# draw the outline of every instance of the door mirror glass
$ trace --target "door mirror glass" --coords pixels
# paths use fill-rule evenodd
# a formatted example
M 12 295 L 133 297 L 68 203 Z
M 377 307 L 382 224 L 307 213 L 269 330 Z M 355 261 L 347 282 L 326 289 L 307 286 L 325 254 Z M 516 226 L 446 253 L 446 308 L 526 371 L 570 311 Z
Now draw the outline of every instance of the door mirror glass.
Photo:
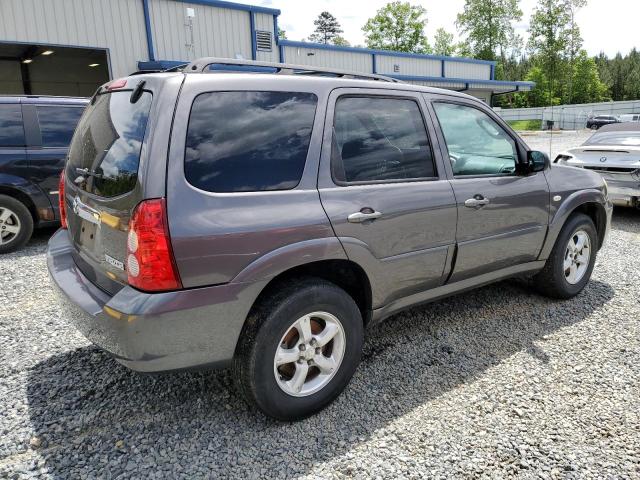
M 547 154 L 543 152 L 539 151 L 529 151 L 527 154 L 528 163 L 530 167 L 530 171 L 534 172 L 538 172 L 542 171 L 550 164 L 550 160 Z

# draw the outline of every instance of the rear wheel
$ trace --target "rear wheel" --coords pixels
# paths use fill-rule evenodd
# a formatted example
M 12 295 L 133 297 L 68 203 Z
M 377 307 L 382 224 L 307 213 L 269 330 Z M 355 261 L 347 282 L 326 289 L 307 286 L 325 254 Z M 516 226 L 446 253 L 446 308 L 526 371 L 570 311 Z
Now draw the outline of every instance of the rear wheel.
M 6 253 L 17 250 L 26 244 L 32 235 L 33 229 L 33 219 L 27 207 L 21 202 L 9 196 L 4 195 L 0 195 L 0 253 Z
M 240 338 L 234 366 L 235 377 L 246 400 L 268 415 L 281 420 L 291 421 L 306 417 L 322 409 L 337 397 L 348 384 L 360 360 L 363 338 L 363 327 L 361 314 L 353 299 L 344 291 L 335 285 L 320 279 L 310 278 L 283 286 L 273 297 L 262 303 L 250 316 Z
M 534 281 L 539 291 L 544 294 L 553 298 L 567 299 L 576 295 L 584 289 L 591 276 L 595 263 L 598 239 L 596 229 L 591 219 L 583 214 L 574 214 L 567 221 L 559 235 L 543 270 L 534 277 Z

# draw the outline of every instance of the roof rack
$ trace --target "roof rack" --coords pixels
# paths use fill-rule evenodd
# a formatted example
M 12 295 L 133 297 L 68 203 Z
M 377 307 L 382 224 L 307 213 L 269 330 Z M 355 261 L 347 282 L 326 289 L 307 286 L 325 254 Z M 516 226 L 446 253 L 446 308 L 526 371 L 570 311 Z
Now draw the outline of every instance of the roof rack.
M 241 72 L 241 69 L 235 70 L 231 68 L 223 68 L 236 66 L 243 67 L 256 67 L 255 71 L 263 73 L 270 73 L 288 75 L 333 75 L 343 78 L 374 80 L 396 83 L 400 83 L 399 80 L 379 74 L 365 73 L 305 65 L 298 65 L 282 63 L 247 60 L 213 57 L 204 57 L 193 61 L 183 68 L 183 73 L 204 73 L 209 66 L 218 65 L 222 67 L 224 71 L 236 71 Z

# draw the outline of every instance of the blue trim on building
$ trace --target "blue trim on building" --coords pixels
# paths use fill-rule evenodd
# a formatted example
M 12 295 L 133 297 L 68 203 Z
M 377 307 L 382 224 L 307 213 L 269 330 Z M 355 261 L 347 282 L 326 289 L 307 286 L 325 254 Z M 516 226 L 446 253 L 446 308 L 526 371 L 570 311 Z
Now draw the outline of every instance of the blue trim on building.
M 279 9 L 275 9 L 259 6 L 249 5 L 226 1 L 218 0 L 173 0 L 182 3 L 189 3 L 202 5 L 215 7 L 232 9 L 252 12 L 257 13 L 264 13 L 274 15 L 280 15 L 281 11 Z
M 376 58 L 376 54 L 374 53 L 375 54 L 371 54 L 372 58 L 372 73 L 377 73 L 377 67 Z
M 153 61 L 138 61 L 137 65 L 139 71 L 154 70 L 165 70 L 176 67 L 176 66 L 185 65 L 189 63 L 188 61 L 181 61 L 159 60 Z
M 153 44 L 151 22 L 148 0 L 142 0 L 145 25 L 147 44 L 149 58 L 150 62 L 155 60 L 154 48 Z
M 281 40 L 280 44 L 287 46 L 303 48 L 329 50 L 338 51 L 373 54 L 389 56 L 416 58 L 431 60 L 440 60 L 489 65 L 496 65 L 495 61 L 480 60 L 460 57 L 453 57 L 425 54 L 402 52 L 353 47 L 349 47 L 315 43 L 286 40 Z
M 252 60 L 257 60 L 257 43 L 255 25 L 255 19 L 254 12 L 250 11 L 249 13 L 248 11 L 250 22 L 251 45 L 252 55 Z
M 495 80 L 495 65 L 492 65 L 490 71 L 490 78 L 491 80 Z
M 278 45 L 279 43 L 278 21 L 278 17 L 277 15 L 273 15 L 274 33 L 274 41 L 275 45 Z
M 283 44 L 278 46 L 279 54 L 279 62 L 281 63 L 285 63 L 285 53 Z
M 446 77 L 445 68 L 445 60 L 441 60 L 441 77 L 445 78 Z

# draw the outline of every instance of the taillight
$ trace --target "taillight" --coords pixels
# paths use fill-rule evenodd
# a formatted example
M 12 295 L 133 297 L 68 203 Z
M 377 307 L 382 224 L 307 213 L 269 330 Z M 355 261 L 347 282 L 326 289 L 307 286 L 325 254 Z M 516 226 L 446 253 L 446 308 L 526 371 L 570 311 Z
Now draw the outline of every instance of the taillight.
M 180 289 L 182 286 L 172 252 L 168 228 L 165 198 L 142 201 L 134 210 L 130 224 L 127 242 L 127 267 L 128 281 L 131 286 L 146 291 L 163 291 Z
M 63 170 L 60 175 L 58 191 L 59 209 L 60 220 L 62 229 L 67 229 L 67 216 L 66 212 L 65 191 L 65 175 Z

